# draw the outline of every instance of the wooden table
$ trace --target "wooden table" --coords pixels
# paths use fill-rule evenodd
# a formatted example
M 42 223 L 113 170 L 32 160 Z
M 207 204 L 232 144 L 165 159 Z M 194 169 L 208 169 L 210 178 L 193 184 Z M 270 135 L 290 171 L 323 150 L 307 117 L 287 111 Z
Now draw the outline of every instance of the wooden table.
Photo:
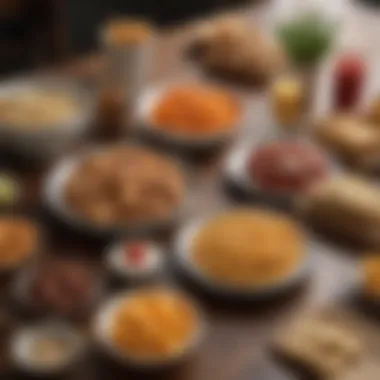
M 208 336 L 196 357 L 184 366 L 158 377 L 176 380 L 206 380 L 210 379 L 227 380 L 288 380 L 294 377 L 287 370 L 276 363 L 269 353 L 268 344 L 275 329 L 294 316 L 312 310 L 318 309 L 331 302 L 335 302 L 346 288 L 345 279 L 354 266 L 354 259 L 341 248 L 320 240 L 316 240 L 311 243 L 311 252 L 314 262 L 312 275 L 308 284 L 286 298 L 279 299 L 270 304 L 232 305 L 225 302 L 218 302 L 199 295 L 200 301 L 204 307 L 209 323 Z M 103 244 L 92 242 L 54 224 L 41 213 L 39 193 L 41 179 L 45 170 L 40 168 L 26 168 L 13 165 L 25 184 L 26 194 L 19 211 L 28 212 L 43 219 L 49 232 L 48 253 L 53 254 L 62 254 L 82 257 L 99 264 Z M 187 218 L 206 215 L 227 208 L 234 203 L 222 189 L 220 177 L 223 160 L 220 156 L 193 166 L 192 198 Z M 338 42 L 341 47 L 357 38 L 356 43 L 371 65 L 377 61 L 375 46 L 380 46 L 380 27 L 379 16 L 346 1 L 346 7 L 343 12 L 342 39 Z M 192 77 L 197 74 L 192 66 L 182 60 L 180 52 L 188 36 L 188 27 L 164 33 L 157 46 L 157 58 L 152 76 L 157 79 Z M 265 102 L 265 94 L 246 91 L 241 94 L 248 107 L 247 122 L 238 140 L 248 139 L 254 141 L 272 124 Z M 123 379 L 136 377 L 105 364 L 94 352 L 66 379 Z M 252 23 L 256 22 L 265 27 L 272 25 L 274 20 L 273 3 L 269 1 L 246 9 L 240 15 Z M 64 74 L 93 81 L 98 68 L 98 59 L 89 59 L 83 63 L 72 65 L 61 70 Z M 324 95 L 328 81 L 329 64 L 327 64 L 321 79 L 321 92 L 319 96 L 317 110 L 326 106 Z M 10 162 L 2 162 L 6 167 Z M 13 374 L 6 378 L 15 378 Z

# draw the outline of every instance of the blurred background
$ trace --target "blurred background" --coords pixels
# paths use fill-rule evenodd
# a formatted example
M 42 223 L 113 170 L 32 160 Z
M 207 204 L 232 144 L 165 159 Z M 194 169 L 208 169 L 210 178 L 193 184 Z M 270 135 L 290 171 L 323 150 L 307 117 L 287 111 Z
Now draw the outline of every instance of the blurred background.
M 121 14 L 135 16 L 142 16 L 152 20 L 161 26 L 167 26 L 209 13 L 221 8 L 235 7 L 246 1 L 242 0 L 185 0 L 181 1 L 165 0 L 79 0 L 0 0 L 0 76 L 39 65 L 64 60 L 75 54 L 83 53 L 94 49 L 96 45 L 98 25 L 107 18 Z

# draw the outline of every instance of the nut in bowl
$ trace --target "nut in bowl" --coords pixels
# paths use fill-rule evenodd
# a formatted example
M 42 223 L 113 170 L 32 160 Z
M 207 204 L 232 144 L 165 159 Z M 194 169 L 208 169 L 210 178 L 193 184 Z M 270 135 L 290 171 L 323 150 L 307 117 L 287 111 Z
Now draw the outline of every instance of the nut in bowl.
M 55 155 L 73 142 L 84 133 L 86 128 L 89 124 L 93 107 L 89 94 L 80 86 L 68 83 L 62 79 L 52 78 L 36 78 L 9 82 L 0 86 L 0 132 L 4 139 L 6 146 L 20 153 L 37 157 Z
M 161 287 L 149 287 L 121 294 L 107 302 L 100 310 L 95 319 L 95 335 L 98 342 L 104 350 L 121 364 L 143 370 L 161 369 L 180 363 L 193 353 L 201 342 L 204 332 L 204 320 L 196 304 L 185 295 L 178 291 Z
M 259 299 L 280 294 L 300 283 L 307 275 L 309 262 L 305 246 L 305 238 L 303 233 L 296 223 L 283 214 L 261 209 L 239 209 L 223 213 L 208 220 L 185 227 L 178 236 L 175 245 L 176 259 L 180 269 L 207 290 L 219 295 L 255 298 Z
M 172 84 L 150 88 L 141 96 L 137 110 L 137 121 L 143 132 L 171 145 L 186 148 L 198 148 L 217 147 L 226 142 L 230 141 L 237 132 L 242 121 L 243 111 L 241 104 L 236 97 L 223 89 L 215 86 L 194 83 Z
M 87 232 L 101 234 L 119 234 L 134 233 L 138 234 L 166 227 L 178 218 L 185 199 L 186 181 L 180 166 L 172 159 L 149 149 L 135 145 L 117 145 L 97 149 L 63 160 L 48 177 L 45 188 L 45 195 L 48 207 L 66 222 Z

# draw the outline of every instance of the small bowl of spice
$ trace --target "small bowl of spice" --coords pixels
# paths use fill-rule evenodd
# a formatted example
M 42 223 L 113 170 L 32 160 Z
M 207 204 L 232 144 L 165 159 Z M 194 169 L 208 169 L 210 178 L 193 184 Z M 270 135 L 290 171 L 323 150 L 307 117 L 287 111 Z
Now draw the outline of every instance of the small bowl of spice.
M 134 241 L 126 242 L 122 241 L 115 244 L 109 249 L 106 258 L 106 265 L 112 274 L 119 279 L 134 282 L 150 280 L 157 276 L 163 268 L 164 260 L 163 254 L 160 247 L 156 243 L 149 241 Z
M 23 372 L 35 375 L 51 375 L 60 373 L 70 369 L 80 358 L 84 351 L 84 340 L 81 334 L 76 330 L 64 324 L 57 322 L 49 322 L 46 324 L 22 328 L 12 337 L 10 350 L 12 360 L 15 367 Z

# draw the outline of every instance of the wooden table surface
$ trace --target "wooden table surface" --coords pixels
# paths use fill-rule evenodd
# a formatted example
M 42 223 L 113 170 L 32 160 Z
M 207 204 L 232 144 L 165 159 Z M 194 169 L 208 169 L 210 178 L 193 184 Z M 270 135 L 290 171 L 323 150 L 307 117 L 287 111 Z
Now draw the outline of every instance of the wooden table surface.
M 309 246 L 314 264 L 310 281 L 295 293 L 267 304 L 239 305 L 213 300 L 196 293 L 206 312 L 209 328 L 207 338 L 196 356 L 183 366 L 158 377 L 176 380 L 206 380 L 210 379 L 227 380 L 289 380 L 295 376 L 275 362 L 268 351 L 268 344 L 274 331 L 292 317 L 324 306 L 337 300 L 347 287 L 345 280 L 354 267 L 354 256 L 347 254 L 347 248 L 340 248 L 321 240 L 313 240 Z M 46 168 L 14 164 L 3 161 L 3 167 L 11 166 L 24 182 L 26 193 L 19 210 L 38 216 L 45 225 L 48 232 L 47 253 L 52 254 L 64 254 L 85 258 L 99 264 L 104 244 L 100 242 L 92 242 L 59 226 L 41 212 L 40 185 Z M 371 71 L 376 62 L 376 47 L 380 55 L 380 14 L 346 1 L 342 16 L 341 34 L 337 47 L 352 47 L 359 50 L 369 60 L 371 76 L 371 85 L 376 84 L 376 73 Z M 211 214 L 235 204 L 221 187 L 221 170 L 224 157 L 218 156 L 192 166 L 192 195 L 186 219 Z M 164 33 L 157 44 L 157 55 L 151 77 L 158 80 L 191 78 L 199 74 L 190 64 L 182 60 L 181 51 L 189 34 L 187 26 Z M 256 92 L 245 90 L 240 93 L 248 109 L 246 122 L 238 140 L 256 141 L 268 132 L 273 124 L 267 109 L 265 92 Z M 111 366 L 94 352 L 92 344 L 88 358 L 64 379 L 116 379 L 139 378 Z M 265 1 L 238 13 L 251 23 L 257 23 L 265 28 L 273 24 L 275 12 L 271 1 Z M 88 59 L 83 63 L 71 65 L 60 70 L 64 74 L 94 82 L 98 69 L 98 59 Z M 319 113 L 327 105 L 326 89 L 328 85 L 329 62 L 322 73 L 316 109 Z M 13 379 L 16 375 L 11 371 L 6 378 Z M 4 361 L 4 371 L 10 370 Z M 374 89 L 369 86 L 368 93 Z

